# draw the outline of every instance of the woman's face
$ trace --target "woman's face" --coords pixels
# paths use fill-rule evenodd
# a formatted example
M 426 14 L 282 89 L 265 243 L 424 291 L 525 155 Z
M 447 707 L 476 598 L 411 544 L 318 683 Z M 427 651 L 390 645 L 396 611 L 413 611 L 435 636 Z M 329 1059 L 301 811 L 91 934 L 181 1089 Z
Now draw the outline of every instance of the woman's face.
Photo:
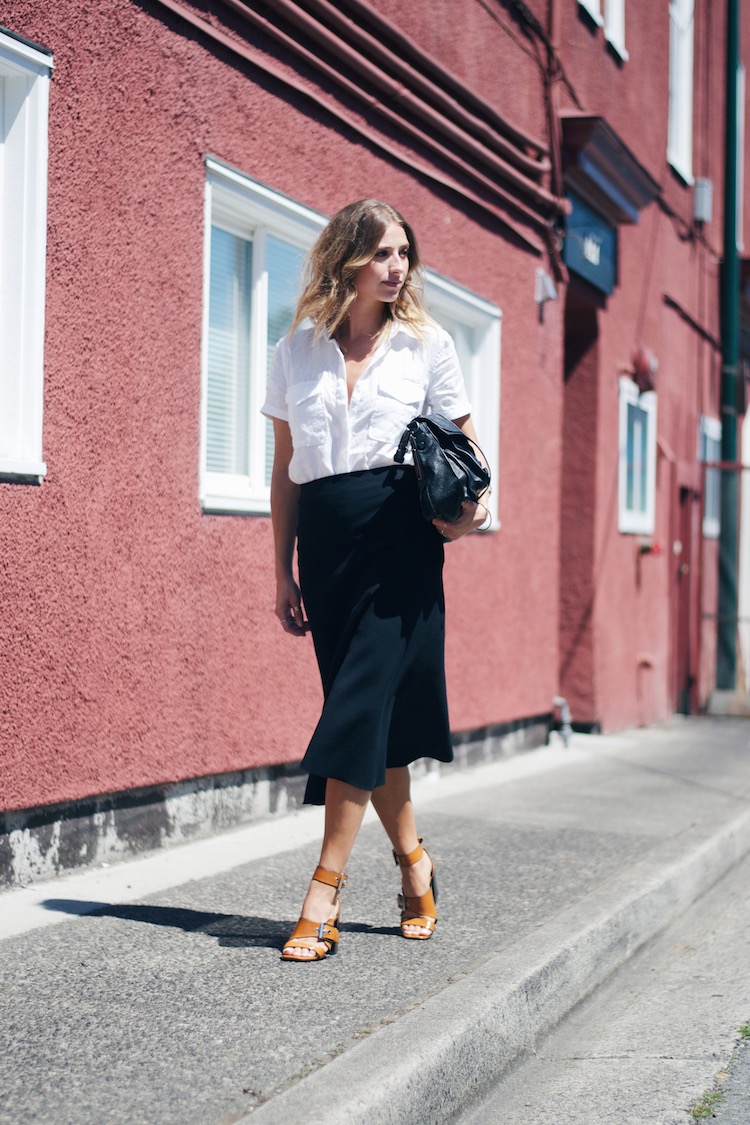
M 400 292 L 409 270 L 409 243 L 404 230 L 400 225 L 394 222 L 387 227 L 371 260 L 357 271 L 354 282 L 357 293 L 358 300 L 373 301 L 384 303 L 395 302 Z

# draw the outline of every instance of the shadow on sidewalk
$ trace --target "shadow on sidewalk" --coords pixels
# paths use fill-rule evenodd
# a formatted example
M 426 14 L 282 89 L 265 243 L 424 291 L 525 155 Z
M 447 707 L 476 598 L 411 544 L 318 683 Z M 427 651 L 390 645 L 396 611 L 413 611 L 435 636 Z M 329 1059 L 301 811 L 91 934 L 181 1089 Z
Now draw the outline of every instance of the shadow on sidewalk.
M 182 930 L 187 933 L 201 932 L 218 941 L 220 945 L 231 947 L 277 947 L 286 937 L 286 924 L 281 921 L 267 918 L 214 913 L 184 908 L 131 904 L 113 904 L 67 899 L 45 899 L 42 904 L 45 909 L 78 915 L 85 914 L 91 917 L 108 917 Z
M 220 946 L 235 948 L 264 947 L 280 949 L 296 923 L 260 917 L 220 914 L 186 908 L 131 904 L 114 904 L 72 899 L 45 899 L 41 905 L 48 910 L 62 912 L 77 916 L 108 917 L 183 930 L 187 933 L 199 932 L 217 940 Z M 355 922 L 344 922 L 345 931 L 372 934 L 395 934 L 399 932 L 396 927 L 373 926 Z

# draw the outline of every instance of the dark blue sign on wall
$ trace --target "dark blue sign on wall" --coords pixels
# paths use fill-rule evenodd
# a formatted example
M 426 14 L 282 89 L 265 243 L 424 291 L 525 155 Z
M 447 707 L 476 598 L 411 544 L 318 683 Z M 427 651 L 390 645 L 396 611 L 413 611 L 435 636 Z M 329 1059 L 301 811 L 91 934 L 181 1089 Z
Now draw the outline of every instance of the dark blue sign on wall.
M 617 230 L 571 192 L 567 197 L 572 206 L 572 212 L 567 218 L 563 257 L 565 264 L 599 290 L 611 295 L 617 281 Z

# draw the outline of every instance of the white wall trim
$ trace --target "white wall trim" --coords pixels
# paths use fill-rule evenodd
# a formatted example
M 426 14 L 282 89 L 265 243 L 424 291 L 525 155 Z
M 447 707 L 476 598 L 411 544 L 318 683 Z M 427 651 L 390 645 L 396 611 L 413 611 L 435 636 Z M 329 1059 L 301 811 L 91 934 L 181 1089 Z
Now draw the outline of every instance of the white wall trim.
M 652 391 L 641 395 L 637 386 L 630 378 L 622 376 L 619 380 L 619 455 L 618 482 L 618 531 L 628 534 L 653 534 L 655 527 L 656 484 L 657 395 Z M 646 494 L 645 511 L 629 508 L 627 502 L 627 404 L 634 404 L 646 413 L 649 430 L 647 436 L 646 459 Z
M 693 169 L 693 111 L 694 89 L 694 0 L 670 0 L 669 8 L 670 32 L 668 130 L 667 161 L 688 186 L 694 182 Z
M 489 463 L 492 475 L 492 493 L 486 499 L 488 508 L 492 516 L 490 531 L 497 531 L 501 527 L 499 516 L 500 482 L 500 408 L 502 312 L 498 306 L 428 269 L 425 273 L 425 298 L 428 308 L 440 324 L 442 316 L 447 322 L 453 321 L 471 331 L 473 339 L 470 357 L 459 355 L 468 392 L 472 405 L 472 417 L 482 449 Z
M 0 337 L 3 341 L 3 361 L 0 370 L 0 397 L 4 403 L 0 421 L 0 465 L 10 466 L 0 471 L 12 476 L 38 478 L 47 473 L 42 454 L 43 388 L 48 156 L 48 109 L 52 58 L 35 48 L 0 31 L 0 210 Z
M 267 289 L 264 267 L 266 236 L 272 234 L 307 251 L 327 221 L 325 216 L 261 184 L 215 158 L 207 156 L 204 210 L 204 271 L 201 370 L 201 415 L 199 497 L 203 511 L 245 514 L 268 514 L 271 505 L 265 475 L 263 427 L 268 423 L 259 415 L 266 389 L 259 373 L 265 372 Z M 213 223 L 253 242 L 252 325 L 249 400 L 250 443 L 247 474 L 209 471 L 207 467 L 208 401 L 208 360 L 211 228 Z M 434 308 L 440 322 L 440 311 L 471 335 L 469 368 L 465 373 L 468 388 L 475 405 L 475 423 L 493 474 L 493 490 L 489 505 L 493 515 L 493 528 L 497 529 L 499 440 L 501 311 L 497 306 L 436 272 L 425 269 L 425 296 L 428 307 Z

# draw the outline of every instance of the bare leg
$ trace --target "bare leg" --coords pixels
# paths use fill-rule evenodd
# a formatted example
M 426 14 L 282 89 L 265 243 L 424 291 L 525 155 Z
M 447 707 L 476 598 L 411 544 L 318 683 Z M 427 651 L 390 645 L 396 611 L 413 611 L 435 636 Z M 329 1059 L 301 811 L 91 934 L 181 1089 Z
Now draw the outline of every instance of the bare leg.
M 416 848 L 419 840 L 410 793 L 410 774 L 407 766 L 386 770 L 386 784 L 374 790 L 371 797 L 373 805 L 393 846 L 394 851 L 400 855 L 408 854 Z M 408 897 L 426 894 L 429 887 L 432 864 L 429 856 L 425 855 L 413 866 L 401 868 L 403 891 Z M 428 933 L 421 926 L 406 926 L 404 930 L 417 934 Z
M 345 870 L 370 797 L 370 792 L 334 779 L 328 779 L 326 787 L 325 821 L 324 836 L 319 863 L 328 870 L 339 873 Z M 316 881 L 311 881 L 302 909 L 302 917 L 314 922 L 328 921 L 333 914 L 336 889 Z M 305 960 L 314 959 L 316 946 L 314 944 L 308 948 L 297 947 L 291 950 L 295 958 Z M 319 951 L 324 952 L 325 946 L 317 945 Z

